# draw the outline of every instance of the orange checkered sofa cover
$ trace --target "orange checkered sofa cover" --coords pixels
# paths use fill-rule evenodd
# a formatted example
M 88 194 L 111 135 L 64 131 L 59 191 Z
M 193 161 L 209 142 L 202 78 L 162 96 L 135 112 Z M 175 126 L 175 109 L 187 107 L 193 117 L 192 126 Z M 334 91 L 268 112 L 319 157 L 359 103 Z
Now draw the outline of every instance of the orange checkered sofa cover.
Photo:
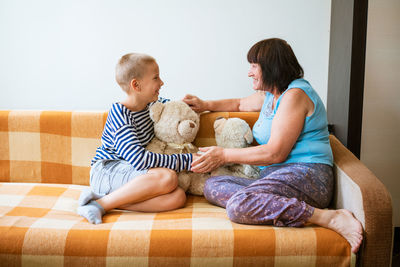
M 242 225 L 229 221 L 224 209 L 209 204 L 203 197 L 189 196 L 185 207 L 174 211 L 158 213 L 143 213 L 114 210 L 103 217 L 103 224 L 97 225 L 90 224 L 76 213 L 77 203 L 81 190 L 89 185 L 90 161 L 100 143 L 100 137 L 108 113 L 102 112 L 15 111 L 0 111 L 0 266 L 219 266 L 349 266 L 355 264 L 355 255 L 350 253 L 350 247 L 344 239 L 333 231 L 312 225 L 301 228 L 288 228 Z M 331 140 L 335 156 L 335 171 L 338 181 L 337 193 L 332 205 L 336 207 L 345 207 L 353 211 L 363 223 L 366 233 L 366 241 L 356 262 L 372 266 L 386 266 L 388 254 L 381 240 L 387 243 L 390 232 L 384 226 L 377 237 L 374 222 L 368 219 L 372 210 L 362 200 L 370 193 L 360 181 L 350 179 L 348 174 L 357 175 L 345 163 L 357 161 L 333 136 Z M 215 145 L 212 123 L 217 116 L 230 117 L 241 117 L 253 125 L 259 113 L 239 113 L 215 112 L 202 114 L 200 130 L 194 144 L 198 146 Z M 392 208 L 383 187 L 374 181 L 375 190 L 383 192 L 378 198 Z M 373 176 L 362 168 L 363 179 Z M 383 212 L 384 219 L 391 215 L 386 208 Z M 379 215 L 374 213 L 372 217 L 382 219 L 381 209 Z M 371 246 L 372 242 L 377 242 L 377 247 Z

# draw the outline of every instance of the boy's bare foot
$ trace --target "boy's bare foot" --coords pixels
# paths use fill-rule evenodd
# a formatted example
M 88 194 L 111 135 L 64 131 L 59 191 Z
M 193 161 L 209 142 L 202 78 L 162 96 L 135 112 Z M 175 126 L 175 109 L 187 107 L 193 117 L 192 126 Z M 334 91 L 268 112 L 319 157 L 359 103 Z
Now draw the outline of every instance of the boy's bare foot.
M 333 215 L 328 223 L 327 228 L 331 229 L 335 231 L 341 235 L 350 243 L 352 252 L 355 253 L 357 252 L 361 244 L 363 237 L 362 232 L 363 234 L 363 229 L 361 223 L 354 217 L 352 213 L 344 209 L 338 210 L 333 210 Z

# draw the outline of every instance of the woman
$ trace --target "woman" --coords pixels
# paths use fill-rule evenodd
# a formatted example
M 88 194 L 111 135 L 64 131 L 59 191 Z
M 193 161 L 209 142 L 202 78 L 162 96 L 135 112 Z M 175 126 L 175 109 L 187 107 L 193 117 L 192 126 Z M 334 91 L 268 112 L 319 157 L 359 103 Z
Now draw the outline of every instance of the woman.
M 308 222 L 334 230 L 343 236 L 350 244 L 353 252 L 357 252 L 362 240 L 362 225 L 348 210 L 324 210 L 330 202 L 333 192 L 332 153 L 329 140 L 326 111 L 320 98 L 308 82 L 303 79 L 303 70 L 289 45 L 283 40 L 275 38 L 261 41 L 252 46 L 247 55 L 250 66 L 248 76 L 253 78 L 253 88 L 256 92 L 250 96 L 240 99 L 230 99 L 211 101 L 204 101 L 195 96 L 186 95 L 183 101 L 190 105 L 194 111 L 261 111 L 253 130 L 253 135 L 260 145 L 248 148 L 228 149 L 214 146 L 199 149 L 205 153 L 192 162 L 192 172 L 208 172 L 224 164 L 233 163 L 258 165 L 261 171 L 260 179 L 254 180 L 236 177 L 220 176 L 209 179 L 205 185 L 204 194 L 208 201 L 227 209 L 228 216 L 233 222 L 249 224 L 272 224 L 276 226 L 290 226 L 299 227 Z

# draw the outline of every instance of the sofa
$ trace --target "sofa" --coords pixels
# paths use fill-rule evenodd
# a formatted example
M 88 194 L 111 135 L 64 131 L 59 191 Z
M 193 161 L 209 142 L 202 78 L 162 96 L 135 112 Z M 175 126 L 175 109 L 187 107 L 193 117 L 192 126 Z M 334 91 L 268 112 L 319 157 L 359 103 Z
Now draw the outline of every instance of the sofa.
M 76 214 L 80 192 L 89 185 L 90 161 L 100 143 L 100 138 L 107 116 L 106 112 L 56 111 L 35 111 L 14 110 L 0 112 L 0 266 L 218 266 L 390 266 L 393 230 L 391 198 L 384 186 L 363 164 L 332 135 L 330 140 L 334 155 L 335 193 L 330 208 L 347 208 L 361 221 L 364 228 L 364 241 L 357 255 L 351 253 L 349 244 L 336 232 L 311 224 L 301 228 L 289 228 L 260 225 L 243 225 L 230 222 L 224 209 L 211 205 L 202 197 L 189 195 L 184 208 L 168 212 L 152 213 L 129 212 L 116 209 L 106 214 L 101 225 L 92 225 Z M 194 143 L 198 146 L 216 145 L 212 125 L 216 117 L 239 117 L 246 120 L 252 127 L 258 116 L 257 112 L 213 112 L 201 114 L 200 130 Z

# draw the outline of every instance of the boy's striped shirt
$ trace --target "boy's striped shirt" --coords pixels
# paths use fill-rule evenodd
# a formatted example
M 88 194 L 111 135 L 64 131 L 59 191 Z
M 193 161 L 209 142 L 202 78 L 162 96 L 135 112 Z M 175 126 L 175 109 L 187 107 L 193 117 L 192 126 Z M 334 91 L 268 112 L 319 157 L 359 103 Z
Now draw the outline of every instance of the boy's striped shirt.
M 144 170 L 157 167 L 163 167 L 175 170 L 175 171 L 190 170 L 192 159 L 191 153 L 185 154 L 175 154 L 169 155 L 154 153 L 146 150 L 145 147 L 151 141 L 154 136 L 154 124 L 150 117 L 149 109 L 154 102 L 148 105 L 144 110 L 137 112 L 131 111 L 120 103 L 114 103 L 110 109 L 101 139 L 102 145 L 96 150 L 96 154 L 92 161 L 92 165 L 99 160 L 126 160 L 138 170 Z M 158 101 L 164 103 L 170 100 L 160 97 Z

